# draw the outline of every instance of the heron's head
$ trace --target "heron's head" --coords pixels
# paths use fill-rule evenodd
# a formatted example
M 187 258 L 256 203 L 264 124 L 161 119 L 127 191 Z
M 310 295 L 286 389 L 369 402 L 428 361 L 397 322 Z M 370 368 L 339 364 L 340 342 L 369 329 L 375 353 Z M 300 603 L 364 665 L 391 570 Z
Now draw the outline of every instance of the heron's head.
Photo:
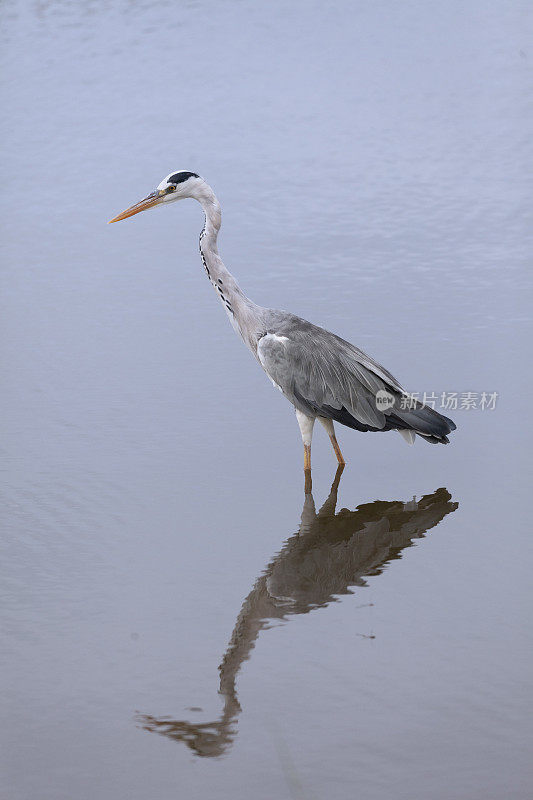
M 179 170 L 169 174 L 158 186 L 153 192 L 109 221 L 111 223 L 125 219 L 147 209 L 160 205 L 166 204 L 178 200 L 188 198 L 196 198 L 198 195 L 198 191 L 204 184 L 203 179 L 195 173 L 183 170 Z

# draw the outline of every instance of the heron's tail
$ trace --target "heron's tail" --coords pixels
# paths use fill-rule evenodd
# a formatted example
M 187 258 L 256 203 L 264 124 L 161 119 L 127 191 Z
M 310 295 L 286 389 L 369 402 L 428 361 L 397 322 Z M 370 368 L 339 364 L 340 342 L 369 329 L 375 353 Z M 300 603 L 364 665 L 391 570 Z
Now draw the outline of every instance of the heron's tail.
M 457 428 L 455 423 L 449 418 L 439 413 L 430 407 L 417 402 L 414 408 L 401 409 L 387 416 L 392 426 L 396 427 L 409 444 L 414 444 L 415 435 L 419 435 L 428 442 L 445 444 L 449 443 L 448 434 Z
M 344 406 L 337 408 L 326 404 L 322 405 L 307 403 L 308 408 L 318 416 L 322 416 L 336 421 L 348 427 L 363 432 L 377 432 L 393 430 L 398 430 L 409 444 L 414 443 L 417 434 L 428 442 L 446 444 L 450 441 L 447 437 L 449 433 L 456 429 L 455 423 L 445 416 L 440 414 L 430 407 L 405 395 L 397 393 L 394 398 L 393 407 L 388 410 L 384 411 L 385 423 L 380 429 L 360 420 Z M 298 400 L 306 402 L 294 391 Z M 403 406 L 405 400 L 405 409 Z

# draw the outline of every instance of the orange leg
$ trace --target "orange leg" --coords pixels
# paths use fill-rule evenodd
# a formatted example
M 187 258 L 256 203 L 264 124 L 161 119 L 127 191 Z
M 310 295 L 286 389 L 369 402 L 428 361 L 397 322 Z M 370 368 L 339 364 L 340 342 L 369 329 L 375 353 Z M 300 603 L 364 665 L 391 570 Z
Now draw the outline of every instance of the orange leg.
M 305 493 L 310 495 L 312 486 L 311 479 L 311 445 L 313 429 L 315 420 L 313 417 L 309 417 L 297 409 L 296 410 L 296 414 L 302 437 L 304 448 L 304 463 L 305 485 Z
M 336 456 L 338 461 L 339 465 L 345 465 L 346 463 L 339 446 L 334 432 L 330 437 L 331 442 Z
M 318 419 L 321 423 L 325 429 L 329 437 L 339 465 L 345 465 L 346 463 L 341 451 L 335 435 L 334 425 L 332 420 L 327 418 L 322 417 L 318 417 Z

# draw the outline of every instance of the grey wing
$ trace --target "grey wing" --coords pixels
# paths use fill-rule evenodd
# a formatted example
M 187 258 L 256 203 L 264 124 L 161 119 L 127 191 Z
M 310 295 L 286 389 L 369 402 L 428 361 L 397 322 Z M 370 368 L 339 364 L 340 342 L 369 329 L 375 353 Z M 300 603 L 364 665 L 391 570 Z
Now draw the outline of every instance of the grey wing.
M 420 402 L 412 402 L 396 379 L 384 368 L 365 353 L 341 338 L 300 318 L 281 312 L 272 312 L 271 326 L 258 342 L 257 354 L 260 362 L 271 379 L 297 408 L 308 415 L 329 418 L 360 431 L 376 431 L 399 430 L 409 443 L 413 443 L 415 432 L 431 443 L 448 443 L 447 435 L 456 427 L 453 421 Z M 380 399 L 386 403 L 377 403 L 377 392 L 383 392 Z
M 333 334 L 306 323 L 303 327 L 292 325 L 292 330 L 287 330 L 285 326 L 262 337 L 258 344 L 258 357 L 264 369 L 272 380 L 295 406 L 308 415 L 332 418 L 363 430 L 382 430 L 387 428 L 387 417 L 376 405 L 376 393 L 383 389 L 396 396 L 403 394 L 403 390 L 394 377 L 364 353 Z

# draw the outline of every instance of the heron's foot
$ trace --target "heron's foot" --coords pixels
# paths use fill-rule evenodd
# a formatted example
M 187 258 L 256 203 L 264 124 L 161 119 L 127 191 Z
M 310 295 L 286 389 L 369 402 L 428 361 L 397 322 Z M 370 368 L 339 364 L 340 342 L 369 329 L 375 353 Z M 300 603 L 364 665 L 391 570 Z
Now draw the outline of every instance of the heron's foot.
M 304 471 L 304 493 L 307 495 L 312 493 L 312 480 L 311 469 L 306 468 Z
M 337 440 L 334 434 L 330 435 L 330 440 L 332 444 L 333 448 L 339 464 L 344 466 L 346 463 L 341 451 Z

